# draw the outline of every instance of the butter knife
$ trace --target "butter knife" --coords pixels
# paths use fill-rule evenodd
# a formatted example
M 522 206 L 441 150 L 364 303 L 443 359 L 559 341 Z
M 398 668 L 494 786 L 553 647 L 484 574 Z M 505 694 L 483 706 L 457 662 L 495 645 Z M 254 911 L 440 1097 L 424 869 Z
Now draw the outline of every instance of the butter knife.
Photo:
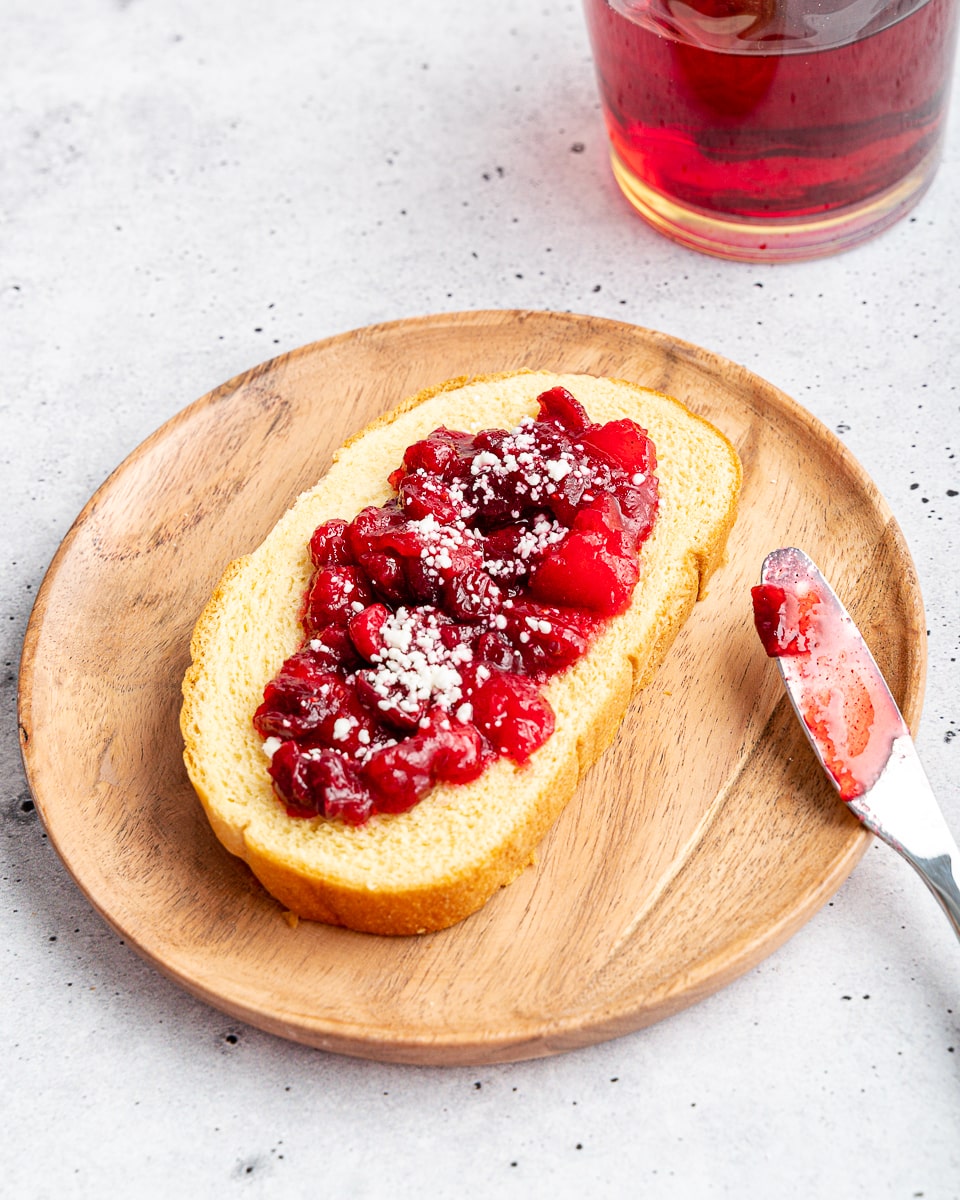
M 943 909 L 960 939 L 960 850 L 947 825 L 920 762 L 908 728 L 860 632 L 819 570 L 804 552 L 790 547 L 772 551 L 763 562 L 760 585 L 752 589 L 755 625 L 768 654 L 775 659 L 793 707 L 821 764 L 848 807 L 870 831 L 897 851 L 914 867 Z

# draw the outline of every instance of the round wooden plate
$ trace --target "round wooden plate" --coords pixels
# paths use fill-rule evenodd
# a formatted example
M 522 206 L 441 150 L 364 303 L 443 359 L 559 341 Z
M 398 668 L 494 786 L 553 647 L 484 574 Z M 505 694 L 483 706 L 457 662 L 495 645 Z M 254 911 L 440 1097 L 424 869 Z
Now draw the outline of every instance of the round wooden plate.
M 638 1029 L 706 996 L 761 960 L 809 918 L 838 888 L 870 841 L 824 780 L 752 628 L 749 590 L 769 549 L 794 543 L 812 554 L 859 623 L 912 728 L 919 719 L 925 669 L 924 619 L 917 580 L 900 532 L 875 486 L 832 434 L 784 394 L 744 369 L 701 349 L 637 327 L 573 315 L 506 311 L 440 315 L 366 328 L 309 346 L 251 370 L 183 410 L 137 449 L 92 497 L 63 543 L 42 586 L 27 632 L 21 672 L 21 738 L 30 785 L 52 842 L 92 904 L 140 952 L 196 996 L 265 1030 L 331 1051 L 409 1063 L 481 1063 L 547 1055 Z M 440 934 L 393 940 L 302 922 L 293 929 L 244 865 L 216 842 L 184 773 L 177 715 L 191 629 L 228 560 L 255 547 L 298 492 L 322 474 L 338 444 L 398 400 L 447 377 L 525 367 L 618 376 L 671 393 L 724 430 L 743 456 L 744 491 L 727 563 L 689 621 L 652 686 L 633 705 L 617 741 L 591 773 L 540 849 L 538 863 L 473 917 Z

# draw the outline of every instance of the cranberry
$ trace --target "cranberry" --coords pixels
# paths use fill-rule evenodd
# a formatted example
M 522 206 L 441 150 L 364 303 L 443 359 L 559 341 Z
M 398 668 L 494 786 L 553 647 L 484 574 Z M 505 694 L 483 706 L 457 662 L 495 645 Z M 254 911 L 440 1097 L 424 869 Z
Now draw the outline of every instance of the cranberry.
M 344 537 L 348 522 L 340 519 L 331 519 L 317 527 L 310 539 L 310 550 L 312 562 L 318 568 L 336 564 L 343 565 L 350 563 L 349 551 Z
M 440 606 L 448 583 L 457 576 L 481 568 L 483 560 L 480 547 L 472 541 L 457 542 L 456 538 L 431 538 L 424 537 L 417 556 L 405 560 L 404 569 L 407 587 L 412 597 L 419 605 Z
M 373 754 L 362 769 L 363 778 L 374 794 L 378 811 L 397 813 L 409 810 L 434 784 L 433 762 L 434 754 L 430 739 L 424 733 L 415 735 Z
M 598 497 L 615 491 L 615 482 L 608 464 L 598 461 L 588 473 L 582 469 L 572 471 L 559 482 L 556 492 L 551 496 L 549 501 L 551 510 L 558 521 L 564 525 L 571 526 L 582 507 L 594 503 Z
M 558 386 L 542 393 L 538 398 L 541 420 L 555 422 L 570 432 L 578 434 L 587 429 L 590 423 L 586 413 L 582 406 L 567 389 Z
M 647 538 L 652 530 L 658 507 L 658 482 L 655 475 L 650 475 L 640 484 L 621 484 L 615 492 L 621 507 L 625 525 L 631 532 L 638 544 Z
M 435 517 L 437 521 L 443 524 L 449 524 L 459 517 L 463 507 L 462 503 L 455 500 L 449 488 L 444 482 L 433 477 L 418 472 L 404 477 L 399 485 L 400 501 L 404 512 L 411 520 L 419 520 L 429 516 Z
M 314 816 L 322 812 L 323 798 L 311 790 L 306 770 L 306 760 L 303 752 L 294 740 L 282 742 L 273 755 L 268 770 L 274 784 L 275 790 L 286 806 L 290 815 Z
M 335 676 L 335 667 L 340 663 L 340 656 L 318 639 L 316 649 L 311 642 L 284 661 L 277 676 L 278 680 L 297 680 L 313 690 L 321 688 L 326 681 Z
M 432 719 L 425 733 L 433 754 L 433 770 L 437 782 L 465 783 L 479 777 L 494 757 L 493 751 L 474 724 L 451 719 L 442 710 Z
M 440 639 L 446 650 L 451 651 L 458 647 L 472 647 L 476 639 L 477 633 L 476 628 L 468 624 L 459 624 L 450 619 L 440 622 L 438 617 Z
M 499 612 L 502 600 L 502 593 L 495 581 L 481 568 L 469 568 L 446 581 L 442 590 L 442 605 L 444 612 L 457 621 L 467 623 L 478 622 Z
M 520 581 L 525 573 L 526 566 L 517 549 L 520 540 L 525 532 L 525 526 L 518 523 L 496 528 L 483 538 L 483 552 L 486 569 L 500 582 L 508 585 Z
M 382 627 L 389 615 L 389 611 L 383 603 L 377 603 L 369 606 L 350 618 L 347 627 L 350 638 L 357 652 L 369 663 L 382 652 L 383 645 L 381 633 Z
M 345 625 L 356 610 L 355 605 L 366 606 L 373 598 L 369 585 L 362 571 L 354 566 L 331 566 L 320 569 L 316 574 L 306 597 L 303 618 L 303 626 L 309 634 L 331 624 Z
M 404 473 L 419 470 L 448 480 L 458 473 L 460 467 L 471 458 L 474 452 L 474 440 L 470 435 L 441 427 L 434 431 L 425 439 L 410 446 L 404 454 L 403 468 L 389 476 L 392 486 L 397 487 Z
M 346 674 L 356 669 L 361 663 L 347 629 L 338 625 L 330 625 L 314 633 L 307 643 L 305 648 L 287 662 L 281 670 L 286 671 L 288 664 L 301 657 L 314 663 L 323 670 L 339 670 Z
M 269 769 L 276 788 L 292 815 L 323 815 L 329 818 L 341 818 L 345 823 L 357 825 L 367 821 L 373 810 L 373 797 L 351 762 L 332 750 L 302 752 L 294 742 L 284 742 L 274 754 Z
M 598 452 L 615 464 L 621 467 L 631 476 L 638 473 L 645 475 L 652 473 L 656 468 L 656 460 L 652 444 L 644 431 L 631 420 L 618 420 L 602 425 L 595 425 L 581 435 L 580 440 L 585 447 Z
M 390 552 L 360 554 L 358 562 L 368 579 L 372 589 L 379 599 L 394 606 L 401 605 L 412 599 L 407 584 L 402 560 L 397 554 Z
M 265 687 L 263 701 L 254 714 L 254 726 L 263 737 L 274 736 L 285 738 L 308 738 L 318 734 L 324 721 L 335 716 L 345 696 L 346 687 L 338 675 L 328 672 L 309 680 L 281 673 Z
M 552 528 L 550 518 L 538 511 L 528 521 L 511 523 L 494 529 L 483 538 L 483 557 L 498 581 L 505 584 L 521 582 L 542 557 L 544 552 L 533 530 L 539 527 Z
M 398 685 L 388 686 L 378 679 L 377 672 L 370 670 L 360 670 L 356 676 L 356 694 L 370 712 L 377 718 L 399 731 L 409 731 L 417 728 L 427 709 L 427 700 L 413 698 Z
M 312 786 L 323 794 L 324 815 L 330 818 L 340 818 L 347 824 L 358 825 L 364 823 L 373 812 L 373 798 L 368 788 L 361 779 L 355 764 L 342 755 L 330 750 L 322 750 L 311 764 L 309 774 Z
M 412 558 L 404 561 L 404 574 L 407 590 L 414 603 L 419 606 L 435 606 L 440 602 L 443 580 L 436 571 L 431 569 L 419 558 Z
M 356 562 L 366 553 L 392 553 L 408 557 L 419 554 L 421 542 L 416 533 L 409 528 L 409 523 L 394 500 L 381 507 L 368 507 L 362 510 L 349 525 L 345 536 L 352 556 Z
M 491 630 L 482 634 L 477 643 L 476 656 L 478 661 L 510 671 L 519 671 L 522 667 L 522 661 L 520 656 L 503 633 L 497 630 Z
M 295 738 L 307 744 L 337 747 L 355 753 L 364 743 L 363 732 L 368 743 L 377 733 L 377 725 L 369 711 L 360 701 L 356 688 L 336 674 L 331 672 L 306 680 L 282 673 L 265 688 L 263 701 L 254 714 L 254 726 L 263 737 Z
M 640 576 L 635 540 L 626 529 L 616 500 L 608 495 L 597 507 L 580 510 L 575 520 L 573 528 L 565 540 L 547 554 L 530 579 L 531 591 L 536 598 L 554 604 L 586 608 L 609 617 L 625 610 Z
M 561 608 L 526 602 L 521 602 L 504 611 L 505 627 L 503 636 L 522 665 L 523 673 L 543 680 L 567 668 L 584 655 L 599 624 L 599 619 L 574 608 Z
M 526 762 L 532 753 L 544 743 L 554 729 L 554 714 L 532 681 L 522 676 L 490 668 L 481 668 L 474 676 L 474 685 L 470 692 L 474 723 L 489 741 L 495 750 L 521 763 Z

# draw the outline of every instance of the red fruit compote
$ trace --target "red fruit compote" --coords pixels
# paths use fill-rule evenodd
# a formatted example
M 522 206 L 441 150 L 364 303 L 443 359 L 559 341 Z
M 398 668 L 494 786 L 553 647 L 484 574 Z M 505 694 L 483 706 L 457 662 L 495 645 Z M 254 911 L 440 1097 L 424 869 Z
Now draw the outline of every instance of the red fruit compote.
M 376 814 L 411 809 L 437 784 L 469 782 L 501 755 L 524 764 L 553 732 L 554 715 L 539 686 L 581 659 L 606 621 L 628 608 L 639 574 L 638 547 L 651 533 L 658 506 L 655 449 L 643 430 L 627 418 L 594 425 L 572 394 L 558 386 L 538 396 L 539 414 L 510 431 L 490 428 L 474 435 L 440 428 L 410 447 L 389 479 L 397 495 L 382 506 L 365 508 L 351 520 L 330 519 L 316 529 L 309 544 L 314 570 L 302 607 L 304 641 L 267 686 L 253 722 L 263 739 L 275 792 L 291 816 L 336 818 L 357 826 Z
M 617 181 L 632 204 L 661 231 L 700 250 L 743 259 L 798 259 L 845 248 L 885 228 L 917 201 L 931 181 L 939 160 L 952 71 L 958 4 L 952 0 L 584 0 Z

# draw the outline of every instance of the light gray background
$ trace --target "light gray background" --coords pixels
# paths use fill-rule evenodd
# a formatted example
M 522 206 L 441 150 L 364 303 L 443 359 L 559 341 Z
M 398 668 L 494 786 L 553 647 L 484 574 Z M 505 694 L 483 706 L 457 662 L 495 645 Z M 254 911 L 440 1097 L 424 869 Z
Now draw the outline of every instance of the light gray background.
M 955 1198 L 960 1195 L 960 948 L 918 878 L 886 847 L 874 846 L 833 901 L 778 953 L 724 992 L 648 1031 L 552 1060 L 480 1069 L 412 1069 L 337 1058 L 263 1035 L 197 1002 L 138 959 L 86 904 L 31 814 L 15 736 L 16 673 L 23 631 L 44 570 L 78 510 L 105 476 L 157 425 L 212 387 L 274 354 L 370 322 L 448 310 L 506 306 L 581 311 L 657 328 L 737 360 L 783 388 L 839 433 L 888 498 L 917 561 L 928 612 L 930 667 L 920 749 L 950 822 L 960 830 L 958 648 L 960 176 L 960 113 L 955 112 L 944 164 L 934 187 L 912 216 L 871 244 L 831 260 L 793 266 L 739 266 L 698 256 L 657 237 L 627 209 L 611 179 L 582 14 L 577 3 L 253 0 L 2 0 L 0 7 L 0 404 L 2 408 L 2 883 L 2 1181 L 6 1195 L 554 1196 Z

